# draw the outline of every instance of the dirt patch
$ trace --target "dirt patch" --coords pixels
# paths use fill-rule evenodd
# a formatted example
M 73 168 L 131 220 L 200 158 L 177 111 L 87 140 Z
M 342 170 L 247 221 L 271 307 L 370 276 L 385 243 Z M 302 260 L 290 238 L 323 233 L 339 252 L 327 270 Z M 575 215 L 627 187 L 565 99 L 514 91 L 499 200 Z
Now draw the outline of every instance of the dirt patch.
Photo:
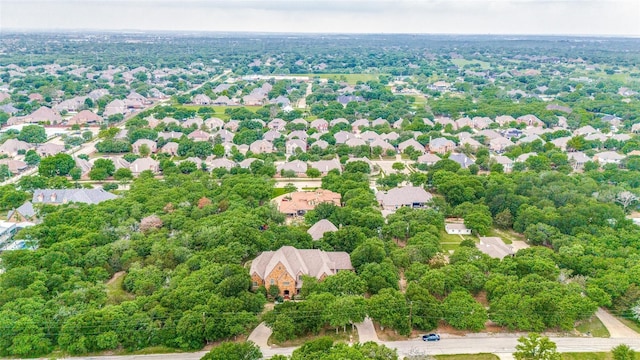
M 487 298 L 487 294 L 486 291 L 481 291 L 473 298 L 481 304 L 486 308 L 490 307 L 489 306 L 489 302 Z
M 112 277 L 112 278 L 107 281 L 106 285 L 110 285 L 116 282 L 120 277 L 124 276 L 126 272 L 124 271 L 119 271 L 121 272 L 116 272 Z

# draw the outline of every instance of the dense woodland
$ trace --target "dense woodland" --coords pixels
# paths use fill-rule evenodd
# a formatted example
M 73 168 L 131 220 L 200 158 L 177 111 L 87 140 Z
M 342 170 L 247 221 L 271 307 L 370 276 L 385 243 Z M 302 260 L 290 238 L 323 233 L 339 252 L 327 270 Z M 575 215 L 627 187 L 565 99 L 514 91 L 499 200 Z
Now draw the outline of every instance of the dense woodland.
M 323 187 L 343 194 L 343 208 L 323 204 L 306 216 L 309 224 L 324 217 L 343 227 L 315 244 L 301 226 L 284 226 L 284 217 L 268 203 L 273 191 L 271 179 L 250 175 L 227 175 L 219 182 L 201 170 L 188 175 L 169 175 L 162 181 L 147 175 L 135 180 L 122 198 L 94 206 L 70 205 L 43 208 L 44 223 L 20 232 L 19 237 L 37 241 L 39 249 L 2 253 L 2 262 L 6 272 L 0 277 L 1 333 L 3 355 L 44 355 L 56 347 L 73 354 L 120 348 L 131 350 L 158 345 L 188 350 L 201 348 L 206 342 L 234 338 L 257 324 L 267 296 L 267 289 L 251 293 L 247 263 L 261 251 L 288 245 L 350 252 L 356 272 L 340 273 L 321 282 L 305 279 L 302 294 L 306 301 L 282 303 L 264 317 L 279 342 L 328 327 L 341 328 L 368 315 L 384 326 L 406 335 L 413 329 L 431 330 L 442 320 L 458 329 L 481 331 L 488 318 L 510 330 L 572 329 L 576 321 L 590 317 L 599 305 L 611 308 L 615 313 L 632 317 L 631 307 L 640 299 L 640 229 L 626 220 L 621 205 L 599 201 L 592 194 L 606 190 L 617 177 L 630 171 L 616 170 L 571 176 L 552 171 L 476 176 L 465 170 L 443 169 L 428 172 L 433 182 L 426 184 L 440 194 L 433 210 L 402 209 L 384 221 L 368 188 L 368 176 L 354 167 L 343 174 L 332 173 L 323 179 Z M 445 215 L 456 214 L 524 232 L 535 246 L 501 261 L 489 258 L 470 244 L 464 244 L 444 261 L 438 239 Z M 123 292 L 110 291 L 105 282 L 124 270 Z M 485 292 L 489 302 L 488 311 L 474 297 Z M 399 290 L 400 271 L 409 283 L 404 293 Z M 156 215 L 161 220 L 150 227 L 143 219 Z M 478 187 L 464 186 L 464 182 L 476 182 Z

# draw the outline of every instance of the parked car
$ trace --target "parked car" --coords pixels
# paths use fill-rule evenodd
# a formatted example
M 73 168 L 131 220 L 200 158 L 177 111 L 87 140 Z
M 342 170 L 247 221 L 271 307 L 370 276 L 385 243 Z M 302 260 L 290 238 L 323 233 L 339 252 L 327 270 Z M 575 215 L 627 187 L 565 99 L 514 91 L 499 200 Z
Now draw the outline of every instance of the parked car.
M 422 340 L 425 341 L 438 341 L 440 340 L 440 336 L 438 334 L 432 333 L 431 334 L 425 335 L 422 336 Z

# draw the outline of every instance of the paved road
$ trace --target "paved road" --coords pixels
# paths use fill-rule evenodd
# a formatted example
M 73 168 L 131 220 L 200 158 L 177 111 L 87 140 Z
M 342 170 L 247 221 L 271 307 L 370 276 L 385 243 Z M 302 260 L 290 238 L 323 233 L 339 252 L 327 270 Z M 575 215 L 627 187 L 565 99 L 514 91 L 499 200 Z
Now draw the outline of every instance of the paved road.
M 360 343 L 363 343 L 371 341 L 375 342 L 379 342 L 379 340 L 372 321 L 368 316 L 362 323 L 358 323 L 354 324 L 356 326 L 358 333 L 358 338 Z
M 268 344 L 268 340 L 272 333 L 271 328 L 267 327 L 263 321 L 255 328 L 249 336 L 247 340 L 253 341 L 256 345 L 260 347 L 263 352 L 270 349 L 270 347 Z
M 405 356 L 423 354 L 427 355 L 448 354 L 463 354 L 494 353 L 499 355 L 503 359 L 510 359 L 507 354 L 514 352 L 517 341 L 517 336 L 500 334 L 495 336 L 489 336 L 483 335 L 471 337 L 456 337 L 443 334 L 440 342 L 424 342 L 420 339 L 391 342 L 380 342 L 388 347 L 397 349 L 401 358 Z M 551 340 L 556 343 L 559 352 L 607 352 L 617 345 L 626 344 L 635 350 L 640 352 L 640 339 L 634 338 L 620 338 L 616 339 L 610 338 L 556 338 L 552 337 Z M 130 356 L 96 356 L 72 358 L 78 360 L 177 360 L 196 360 L 201 358 L 206 352 L 201 351 L 193 353 L 186 353 Z M 278 354 L 290 355 L 295 348 L 273 348 L 263 350 L 266 359 Z
M 633 338 L 640 339 L 640 334 L 639 334 L 628 327 L 616 318 L 601 308 L 598 308 L 596 315 L 608 330 L 611 338 Z

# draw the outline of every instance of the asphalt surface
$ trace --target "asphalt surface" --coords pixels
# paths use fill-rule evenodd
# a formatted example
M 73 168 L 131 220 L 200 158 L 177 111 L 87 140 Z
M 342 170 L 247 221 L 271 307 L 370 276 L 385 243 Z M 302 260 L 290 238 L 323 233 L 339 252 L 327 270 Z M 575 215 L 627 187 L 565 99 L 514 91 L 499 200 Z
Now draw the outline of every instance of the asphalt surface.
M 414 355 L 463 354 L 494 353 L 505 359 L 510 359 L 509 354 L 515 351 L 518 337 L 514 335 L 510 336 L 502 334 L 494 336 L 481 334 L 474 337 L 457 337 L 441 334 L 441 340 L 436 342 L 425 342 L 420 339 L 390 342 L 380 342 L 388 347 L 397 349 L 401 358 L 405 356 Z M 636 351 L 640 351 L 640 338 L 592 338 L 586 337 L 558 338 L 552 337 L 551 340 L 556 343 L 558 352 L 607 352 L 617 345 L 624 344 L 628 345 Z M 198 360 L 207 352 L 201 351 L 193 353 L 185 353 L 125 356 L 95 356 L 71 358 L 77 360 L 162 360 L 168 359 L 177 360 Z M 295 348 L 270 348 L 262 351 L 266 359 L 278 354 L 290 355 Z

